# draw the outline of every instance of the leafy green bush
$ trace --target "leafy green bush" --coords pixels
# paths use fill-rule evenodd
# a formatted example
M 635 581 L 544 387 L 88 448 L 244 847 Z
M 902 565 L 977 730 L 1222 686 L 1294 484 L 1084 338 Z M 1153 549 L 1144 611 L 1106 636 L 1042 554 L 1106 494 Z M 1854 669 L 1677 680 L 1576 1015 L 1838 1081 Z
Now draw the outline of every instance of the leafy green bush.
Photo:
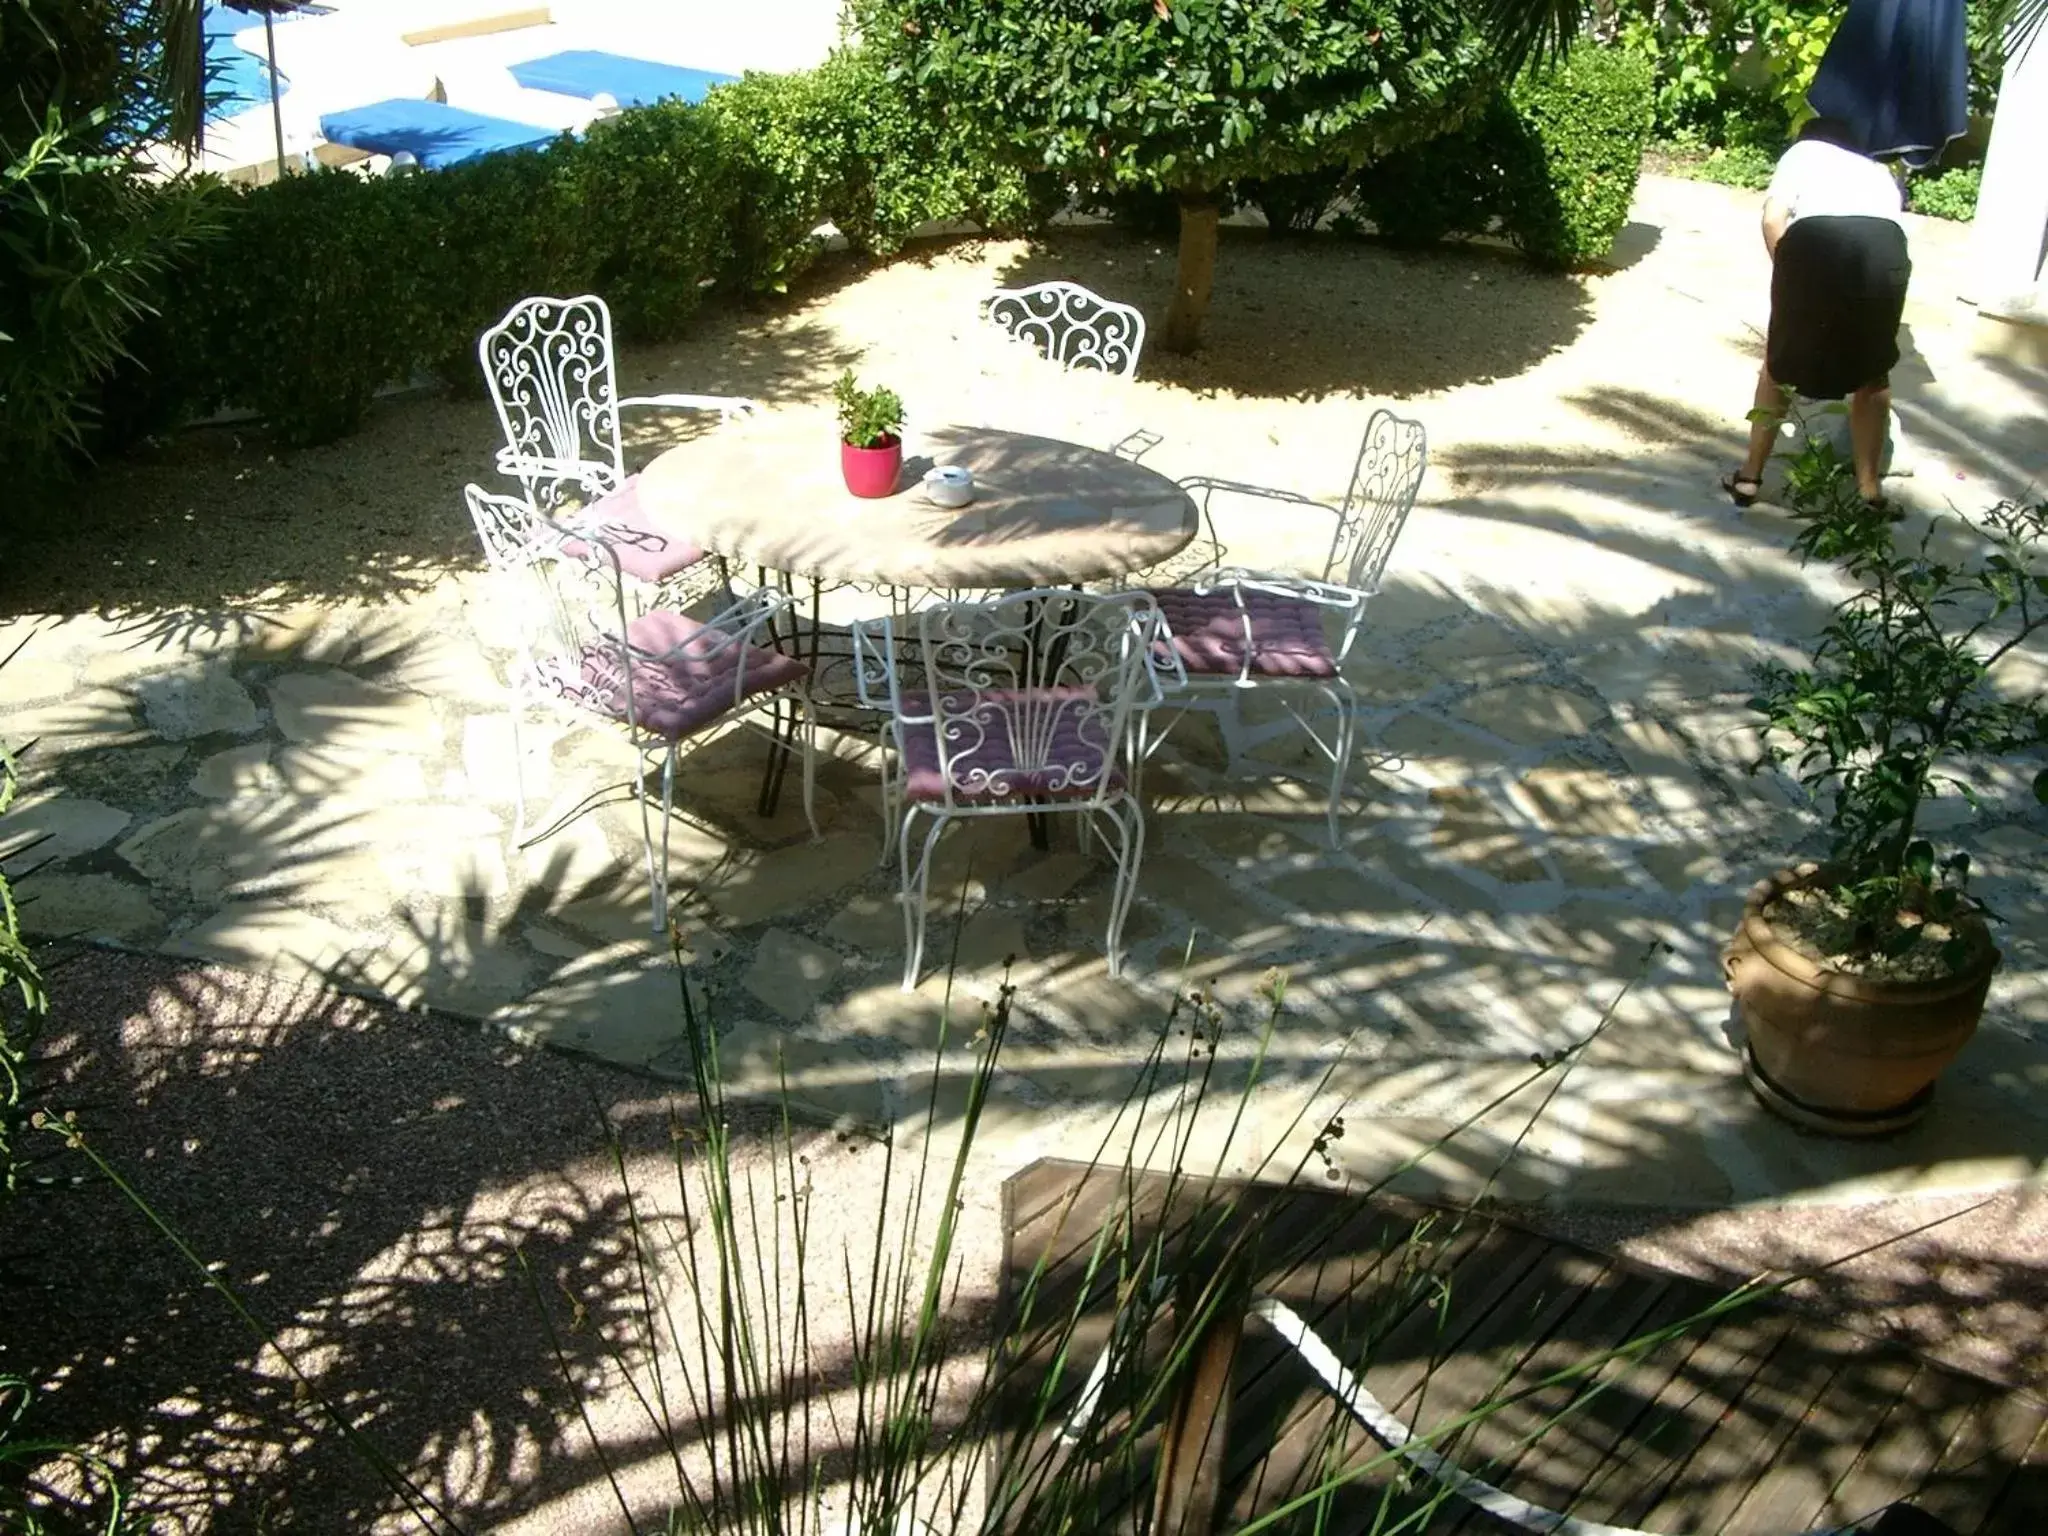
M 1912 211 L 1932 217 L 1961 221 L 1974 219 L 1979 194 L 1982 171 L 1980 166 L 1954 168 L 1929 176 L 1912 178 L 1909 182 L 1909 203 Z
M 148 77 L 154 49 L 145 8 L 109 0 L 7 0 L 0 8 L 0 459 L 14 475 L 51 476 L 74 464 L 86 446 L 101 385 L 122 361 L 133 326 L 151 312 L 164 270 L 206 228 L 205 205 L 182 181 L 154 184 L 143 151 L 164 121 Z
M 28 1111 L 27 1058 L 35 1027 L 46 1007 L 37 963 L 21 934 L 17 907 L 6 872 L 0 868 L 0 1209 L 14 1190 L 20 1156 L 18 1136 Z M 0 817 L 4 817 L 15 796 L 17 784 L 14 760 L 4 744 L 0 744 Z
M 534 152 L 492 156 L 432 173 L 369 178 L 346 171 L 317 172 L 246 190 L 207 189 L 208 206 L 223 212 L 224 234 L 163 278 L 164 311 L 134 334 L 135 359 L 106 388 L 106 414 L 123 440 L 227 404 L 255 409 L 288 444 L 320 443 L 353 431 L 379 387 L 425 371 L 474 388 L 474 337 L 522 295 L 597 291 L 607 298 L 623 338 L 648 341 L 678 334 L 713 289 L 749 296 L 785 290 L 823 250 L 813 231 L 830 219 L 861 254 L 889 255 L 926 220 L 973 221 L 998 230 L 1036 225 L 1060 203 L 1058 185 L 998 163 L 964 129 L 926 132 L 877 64 L 845 49 L 814 71 L 783 76 L 756 74 L 714 92 L 701 108 L 671 102 L 627 112 Z
M 1757 190 L 1767 187 L 1772 179 L 1775 161 L 1767 151 L 1757 145 L 1714 148 L 1704 159 L 1687 164 L 1685 168 L 1694 178 L 1729 186 Z
M 1618 53 L 1579 49 L 1555 69 L 1533 71 L 1493 98 L 1467 126 L 1366 166 L 1348 188 L 1354 203 L 1389 242 L 1411 246 L 1498 229 L 1539 265 L 1572 267 L 1606 254 L 1623 225 L 1634 193 L 1651 118 L 1649 69 L 1640 61 Z

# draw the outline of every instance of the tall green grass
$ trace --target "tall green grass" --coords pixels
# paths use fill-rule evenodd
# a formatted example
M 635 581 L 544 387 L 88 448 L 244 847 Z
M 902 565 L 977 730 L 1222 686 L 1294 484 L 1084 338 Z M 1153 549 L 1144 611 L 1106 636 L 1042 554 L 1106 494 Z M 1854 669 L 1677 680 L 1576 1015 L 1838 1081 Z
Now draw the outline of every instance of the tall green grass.
M 523 1257 L 533 1310 L 504 1326 L 539 1329 L 559 1363 L 564 1392 L 627 1532 L 823 1536 L 1091 1533 L 1147 1520 L 1160 1428 L 1189 1383 L 1217 1320 L 1236 1316 L 1258 1271 L 1314 1263 L 1357 1200 L 1327 1201 L 1331 1212 L 1277 1240 L 1271 1185 L 1323 1188 L 1320 1164 L 1343 1129 L 1341 1112 L 1310 1122 L 1338 1063 L 1306 1090 L 1264 1081 L 1286 978 L 1269 978 L 1269 1005 L 1251 1048 L 1218 1067 L 1222 1014 L 1203 993 L 1185 992 L 1167 1015 L 1053 1219 L 1061 1236 L 1018 1277 L 1000 1317 L 979 1319 L 961 1250 L 964 1192 L 1011 1022 L 1014 991 L 979 1009 L 971 1037 L 948 1009 L 933 1046 L 932 1091 L 919 1117 L 879 1136 L 871 1204 L 846 1239 L 823 1238 L 801 1131 L 784 1103 L 765 1137 L 736 1135 L 716 1032 L 678 967 L 679 1007 L 693 1053 L 692 1081 L 673 1112 L 662 1188 L 644 1188 L 617 1125 L 602 1129 L 627 1216 L 628 1328 L 596 1331 L 606 1368 L 593 1377 L 571 1336 L 588 1330 L 579 1301 L 561 1297 Z M 1241 1530 L 1331 1531 L 1338 1493 L 1365 1483 L 1373 1491 L 1375 1536 L 1418 1530 L 1454 1497 L 1460 1474 L 1441 1465 L 1484 1420 L 1548 1391 L 1581 1412 L 1603 1389 L 1598 1373 L 1784 1289 L 1787 1280 L 1738 1286 L 1696 1313 L 1526 1383 L 1501 1378 L 1476 1406 L 1375 1455 L 1359 1455 L 1355 1427 L 1336 1410 L 1317 1432 L 1312 1480 Z M 1446 1316 L 1458 1246 L 1488 1214 L 1499 1163 L 1466 1202 L 1419 1216 L 1395 1243 L 1371 1312 L 1335 1345 L 1358 1376 L 1397 1320 Z M 1505 1162 L 1546 1112 L 1583 1050 L 1608 1026 L 1625 985 L 1584 1038 L 1539 1060 L 1486 1105 L 1353 1197 L 1372 1196 L 1528 1092 Z M 285 1354 L 287 1365 L 423 1531 L 466 1530 L 462 1513 L 435 1500 L 332 1405 Z M 286 1354 L 245 1303 L 71 1125 L 52 1122 L 143 1210 L 267 1348 Z M 1301 1095 L 1292 1123 L 1251 1169 L 1262 1190 L 1233 1178 L 1253 1093 Z M 618 1461 L 620 1412 L 645 1421 L 634 1466 Z M 1431 1348 L 1424 1390 L 1447 1352 Z

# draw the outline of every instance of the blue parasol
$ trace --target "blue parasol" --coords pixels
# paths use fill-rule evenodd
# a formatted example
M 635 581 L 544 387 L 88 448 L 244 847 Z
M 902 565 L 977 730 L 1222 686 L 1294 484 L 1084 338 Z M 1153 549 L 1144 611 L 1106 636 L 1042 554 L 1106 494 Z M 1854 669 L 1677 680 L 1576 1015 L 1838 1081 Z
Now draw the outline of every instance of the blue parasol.
M 1967 131 L 1968 97 L 1965 0 L 1852 0 L 1829 44 L 1806 99 L 1817 114 L 1847 123 L 1865 152 L 1875 157 L 1897 157 L 1916 169 L 1935 161 L 1947 143 Z

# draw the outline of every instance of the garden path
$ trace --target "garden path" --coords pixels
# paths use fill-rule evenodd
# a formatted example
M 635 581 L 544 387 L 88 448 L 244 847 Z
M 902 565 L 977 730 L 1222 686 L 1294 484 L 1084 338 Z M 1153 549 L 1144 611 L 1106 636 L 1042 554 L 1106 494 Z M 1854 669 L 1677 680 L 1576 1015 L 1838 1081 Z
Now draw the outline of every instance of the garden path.
M 1344 848 L 1322 844 L 1320 797 L 1287 777 L 1229 780 L 1200 721 L 1160 772 L 1125 981 L 1108 979 L 1099 952 L 1108 876 L 1063 834 L 1043 853 L 1007 826 L 948 835 L 933 900 L 960 913 L 953 1011 L 970 1019 L 1011 969 L 1018 1014 L 981 1140 L 1005 1166 L 1093 1147 L 1177 992 L 1200 985 L 1224 1075 L 1248 1071 L 1276 970 L 1287 980 L 1253 1115 L 1224 1172 L 1298 1153 L 1341 1105 L 1337 1172 L 1372 1177 L 1522 1081 L 1636 981 L 1532 1133 L 1509 1149 L 1539 1090 L 1526 1091 L 1406 1177 L 1409 1188 L 1466 1190 L 1490 1175 L 1510 1198 L 1696 1205 L 1978 1189 L 2032 1178 L 2048 1152 L 2048 825 L 2012 764 L 1988 774 L 1984 811 L 1960 834 L 2008 927 L 1987 1021 L 1923 1127 L 1877 1147 L 1825 1144 L 1772 1122 L 1748 1098 L 1728 1039 L 1718 954 L 1749 882 L 1820 838 L 1811 804 L 1776 772 L 1753 775 L 1745 671 L 1814 630 L 1830 588 L 1786 555 L 1791 524 L 1768 506 L 1737 514 L 1712 487 L 1738 444 L 1767 294 L 1752 194 L 1646 177 L 1611 274 L 1546 277 L 1484 250 L 1399 256 L 1367 245 L 1232 239 L 1220 267 L 1210 348 L 1119 391 L 983 351 L 973 399 L 1011 425 L 1112 440 L 1138 424 L 1162 436 L 1147 463 L 1338 495 L 1370 405 L 1389 400 L 1429 426 L 1433 465 L 1353 673 L 1372 710 Z M 623 749 L 601 729 L 530 733 L 526 783 L 548 820 L 599 800 L 547 842 L 511 845 L 512 749 L 500 680 L 513 620 L 467 568 L 459 484 L 488 462 L 490 416 L 476 401 L 391 403 L 353 440 L 276 462 L 255 442 L 183 442 L 107 473 L 82 495 L 81 529 L 119 504 L 128 524 L 114 564 L 58 542 L 22 552 L 0 632 L 0 704 L 11 743 L 35 740 L 9 839 L 41 835 L 23 914 L 32 929 L 326 979 L 666 1077 L 688 1073 L 671 961 L 650 935 Z M 765 825 L 750 814 L 761 746 L 733 735 L 688 756 L 673 860 L 691 971 L 707 990 L 737 1086 L 874 1126 L 958 1105 L 968 1046 L 932 1056 L 944 979 L 905 998 L 869 748 L 841 740 L 822 772 L 823 843 L 810 844 L 793 804 Z M 906 394 L 913 422 L 959 417 L 974 298 L 996 284 L 1060 272 L 1157 310 L 1171 280 L 1172 252 L 1113 231 L 1069 229 L 1042 242 L 948 246 L 821 287 L 770 315 L 712 314 L 687 343 L 626 357 L 627 385 L 814 396 L 847 361 Z M 2048 445 L 2042 375 L 1969 353 L 1968 312 L 1951 301 L 1965 231 L 1916 222 L 1910 353 L 1899 372 L 1901 498 L 1918 512 L 1981 505 L 2037 481 Z M 1277 734 L 1259 752 L 1284 770 L 1294 744 Z M 1258 528 L 1261 564 L 1289 553 Z

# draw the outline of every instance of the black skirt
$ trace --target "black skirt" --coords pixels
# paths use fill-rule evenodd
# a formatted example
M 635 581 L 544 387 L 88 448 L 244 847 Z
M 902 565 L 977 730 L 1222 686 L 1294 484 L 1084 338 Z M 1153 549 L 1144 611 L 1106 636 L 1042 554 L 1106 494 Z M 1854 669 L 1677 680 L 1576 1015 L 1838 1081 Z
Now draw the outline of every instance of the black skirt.
M 1905 233 L 1897 222 L 1877 217 L 1817 215 L 1797 220 L 1780 239 L 1775 255 L 1766 357 L 1771 378 L 1810 399 L 1840 399 L 1858 389 L 1883 382 L 1900 357 L 1897 340 L 1911 269 Z

